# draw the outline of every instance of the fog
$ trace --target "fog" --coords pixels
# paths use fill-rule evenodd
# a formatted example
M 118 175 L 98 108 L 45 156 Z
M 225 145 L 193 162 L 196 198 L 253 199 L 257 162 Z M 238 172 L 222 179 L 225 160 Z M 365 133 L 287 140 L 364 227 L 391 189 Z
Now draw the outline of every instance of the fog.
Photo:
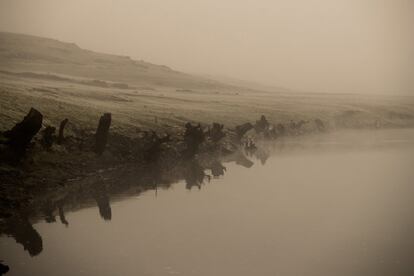
M 159 64 L 164 64 L 181 71 L 216 76 L 223 76 L 305 91 L 348 93 L 369 93 L 410 94 L 414 92 L 414 82 L 411 78 L 414 74 L 414 6 L 412 0 L 250 0 L 211 0 L 207 1 L 191 0 L 162 1 L 158 0 L 87 0 L 58 1 L 50 0 L 25 1 L 21 0 L 1 0 L 0 5 L 0 30 L 43 36 L 76 43 L 81 47 L 92 50 L 125 55 Z

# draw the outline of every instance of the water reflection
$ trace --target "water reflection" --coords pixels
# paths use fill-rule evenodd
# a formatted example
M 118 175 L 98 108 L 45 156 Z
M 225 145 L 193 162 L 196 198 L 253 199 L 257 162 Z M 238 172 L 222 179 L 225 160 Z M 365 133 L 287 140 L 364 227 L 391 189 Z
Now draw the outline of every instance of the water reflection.
M 222 165 L 222 163 L 216 160 L 212 162 L 211 167 L 211 171 L 214 178 L 217 178 L 221 176 L 224 176 L 224 174 L 226 171 L 226 167 Z
M 185 170 L 184 181 L 185 179 L 186 185 L 186 189 L 191 190 L 194 186 L 201 190 L 201 186 L 204 182 L 206 178 L 209 183 L 211 179 L 211 176 L 206 174 L 204 168 L 200 165 L 198 161 L 194 160 L 191 162 L 189 162 Z
M 17 243 L 22 245 L 25 251 L 29 251 L 30 256 L 35 256 L 41 253 L 43 249 L 43 245 L 42 238 L 38 232 L 33 228 L 32 224 L 27 217 L 20 215 L 11 218 L 6 220 L 2 226 L 2 233 L 8 236 L 13 238 Z
M 93 197 L 95 200 L 98 207 L 100 216 L 106 221 L 110 221 L 112 217 L 112 212 L 109 199 L 108 192 L 103 180 L 101 179 L 94 185 Z
M 1 259 L 0 262 L 0 276 L 5 274 L 10 270 L 8 265 L 2 263 Z
M 188 190 L 194 188 L 201 189 L 202 185 L 210 183 L 212 177 L 216 178 L 225 176 L 226 168 L 219 159 L 213 159 L 203 163 L 195 159 L 191 159 L 179 164 L 171 170 L 165 170 L 160 163 L 155 163 L 138 172 L 134 167 L 114 172 L 109 172 L 105 175 L 95 175 L 84 179 L 77 183 L 71 183 L 71 188 L 63 192 L 59 196 L 53 195 L 35 202 L 29 208 L 22 210 L 14 217 L 3 221 L 0 230 L 0 235 L 5 235 L 13 238 L 17 243 L 21 244 L 31 257 L 41 253 L 43 248 L 42 237 L 33 227 L 31 221 L 35 222 L 42 218 L 48 224 L 58 222 L 57 217 L 60 223 L 69 228 L 70 224 L 66 217 L 65 212 L 95 205 L 98 207 L 99 215 L 104 221 L 110 221 L 112 218 L 111 197 L 117 198 L 126 196 L 138 195 L 148 190 L 168 189 L 175 183 L 184 180 Z M 227 162 L 232 161 L 249 169 L 253 164 L 242 152 L 227 158 Z M 205 172 L 211 170 L 211 175 Z
M 144 168 L 128 167 L 96 174 L 70 184 L 58 194 L 46 196 L 41 200 L 35 201 L 29 210 L 22 210 L 17 216 L 2 221 L 0 225 L 0 234 L 11 237 L 26 250 L 31 257 L 41 254 L 43 247 L 42 236 L 32 227 L 33 223 L 43 220 L 48 223 L 60 223 L 67 227 L 73 228 L 75 222 L 67 220 L 66 213 L 93 206 L 97 206 L 96 216 L 107 222 L 111 221 L 113 214 L 111 204 L 125 197 L 136 196 L 148 190 L 168 189 L 175 183 L 183 181 L 186 189 L 200 189 L 205 185 L 209 185 L 213 178 L 223 177 L 228 173 L 227 169 L 232 167 L 229 162 L 236 164 L 244 168 L 252 168 L 257 160 L 262 164 L 271 163 L 268 158 L 275 153 L 281 156 L 307 150 L 309 148 L 313 151 L 331 150 L 336 144 L 315 139 L 314 143 L 296 143 L 292 142 L 269 144 L 256 144 L 252 141 L 248 142 L 243 150 L 229 155 L 203 160 L 193 159 L 168 167 L 160 162 Z M 353 144 L 340 145 L 348 151 Z M 282 222 L 277 228 L 283 230 L 285 227 Z M 254 214 L 249 219 L 258 220 Z M 282 201 L 286 200 L 281 197 L 274 201 Z M 328 185 L 322 189 L 330 189 Z M 226 229 L 232 229 L 228 224 Z M 239 215 L 236 211 L 234 215 Z M 264 228 L 263 232 L 268 231 Z M 302 219 L 306 221 L 307 217 Z

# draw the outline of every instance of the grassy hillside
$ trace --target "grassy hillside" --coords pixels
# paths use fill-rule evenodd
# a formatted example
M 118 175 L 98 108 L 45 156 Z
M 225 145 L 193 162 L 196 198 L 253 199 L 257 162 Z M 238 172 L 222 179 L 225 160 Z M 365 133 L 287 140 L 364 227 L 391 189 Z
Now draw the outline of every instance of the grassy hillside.
M 330 94 L 300 93 L 278 89 L 248 88 L 182 73 L 173 70 L 167 67 L 134 60 L 126 57 L 98 53 L 82 49 L 74 44 L 61 42 L 55 40 L 18 34 L 0 33 L 0 131 L 9 128 L 25 114 L 32 105 L 45 114 L 45 124 L 55 125 L 64 118 L 69 118 L 72 128 L 94 128 L 101 112 L 111 112 L 113 116 L 113 128 L 119 132 L 133 133 L 137 127 L 149 127 L 159 129 L 181 126 L 187 121 L 207 123 L 218 121 L 231 127 L 237 124 L 256 120 L 262 113 L 275 123 L 320 118 L 333 128 L 340 127 L 414 127 L 414 98 L 409 96 L 366 96 L 350 94 Z
M 74 76 L 78 77 L 121 82 L 132 84 L 147 84 L 167 86 L 187 87 L 199 86 L 213 87 L 219 83 L 207 79 L 199 78 L 175 71 L 166 66 L 160 65 L 156 65 L 142 61 L 136 61 L 126 56 L 122 56 L 99 53 L 79 48 L 75 43 L 66 43 L 51 39 L 19 34 L 0 32 L 0 69 L 8 71 L 24 71 L 50 73 Z

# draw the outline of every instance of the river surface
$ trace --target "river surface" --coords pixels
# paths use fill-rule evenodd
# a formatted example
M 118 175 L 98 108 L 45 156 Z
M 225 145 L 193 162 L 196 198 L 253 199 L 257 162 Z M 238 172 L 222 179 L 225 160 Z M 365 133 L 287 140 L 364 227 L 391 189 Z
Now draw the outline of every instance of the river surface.
M 351 132 L 309 137 L 294 141 L 263 145 L 263 152 L 249 158 L 255 163 L 249 169 L 234 162 L 224 163 L 226 170 L 224 176 L 213 177 L 198 188 L 189 189 L 185 181 L 179 181 L 168 189 L 149 190 L 141 194 L 110 201 L 110 214 L 105 217 L 101 209 L 93 205 L 66 212 L 64 222 L 47 223 L 42 219 L 35 221 L 32 226 L 42 239 L 41 249 L 30 253 L 10 235 L 0 236 L 0 260 L 11 267 L 7 276 L 58 275 L 186 275 L 205 276 L 222 275 L 341 276 L 414 275 L 414 131 L 407 129 Z

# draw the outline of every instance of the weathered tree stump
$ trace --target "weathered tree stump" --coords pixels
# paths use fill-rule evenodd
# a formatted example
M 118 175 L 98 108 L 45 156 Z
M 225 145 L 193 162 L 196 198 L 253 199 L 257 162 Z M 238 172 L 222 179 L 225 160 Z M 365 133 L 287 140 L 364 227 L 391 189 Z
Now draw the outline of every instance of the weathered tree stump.
M 192 126 L 190 122 L 185 125 L 186 129 L 186 130 L 184 134 L 184 141 L 186 145 L 186 149 L 184 153 L 184 157 L 187 158 L 192 158 L 198 153 L 199 147 L 204 141 L 205 139 L 205 134 L 202 129 L 200 123 L 196 126 Z
M 105 149 L 108 140 L 109 130 L 111 123 L 111 113 L 104 113 L 100 118 L 98 126 L 96 131 L 95 138 L 95 145 L 94 150 L 96 154 L 101 155 Z
M 47 126 L 42 132 L 42 137 L 41 142 L 42 146 L 46 149 L 50 149 L 53 144 L 54 140 L 55 127 Z
M 209 130 L 209 134 L 210 138 L 213 143 L 218 143 L 221 139 L 225 137 L 227 135 L 223 132 L 224 126 L 225 125 L 217 123 L 213 123 L 213 125 L 211 129 Z
M 158 160 L 160 156 L 162 150 L 161 148 L 162 144 L 166 143 L 170 141 L 171 141 L 170 136 L 170 135 L 161 138 L 154 132 L 153 132 L 151 137 L 150 138 L 149 145 L 145 151 L 144 154 L 144 160 L 147 162 L 153 162 Z
M 67 118 L 62 121 L 61 122 L 59 128 L 59 134 L 57 143 L 60 145 L 63 143 L 64 137 L 64 131 L 65 127 L 69 120 Z
M 43 116 L 37 109 L 31 108 L 29 112 L 20 123 L 17 123 L 11 130 L 7 131 L 3 134 L 7 139 L 6 143 L 12 148 L 14 149 L 16 153 L 20 154 L 24 154 L 33 137 L 37 134 L 41 127 L 42 126 Z
M 270 125 L 265 116 L 263 114 L 260 119 L 261 120 L 256 121 L 256 123 L 254 127 L 256 131 L 256 133 L 262 133 L 267 131 Z

